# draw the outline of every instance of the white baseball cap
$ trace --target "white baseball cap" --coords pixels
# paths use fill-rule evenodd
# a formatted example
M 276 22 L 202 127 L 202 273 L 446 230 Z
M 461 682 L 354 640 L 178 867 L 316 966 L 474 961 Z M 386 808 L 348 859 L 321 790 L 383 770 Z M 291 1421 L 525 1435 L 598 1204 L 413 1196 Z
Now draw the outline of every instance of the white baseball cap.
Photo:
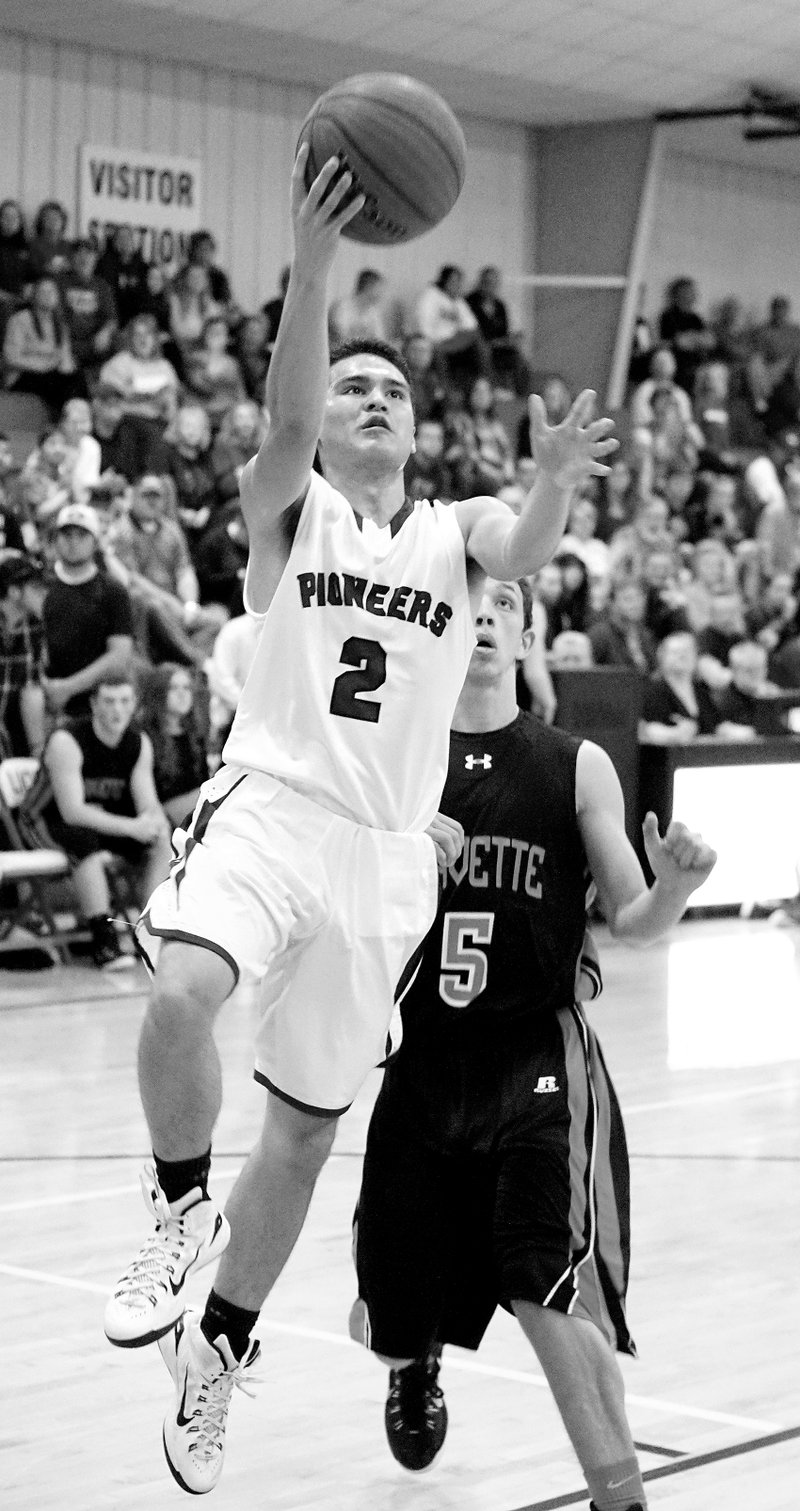
M 62 507 L 57 516 L 55 529 L 60 530 L 71 527 L 80 528 L 93 536 L 97 541 L 100 537 L 101 531 L 99 516 L 93 507 L 84 503 L 72 503 Z

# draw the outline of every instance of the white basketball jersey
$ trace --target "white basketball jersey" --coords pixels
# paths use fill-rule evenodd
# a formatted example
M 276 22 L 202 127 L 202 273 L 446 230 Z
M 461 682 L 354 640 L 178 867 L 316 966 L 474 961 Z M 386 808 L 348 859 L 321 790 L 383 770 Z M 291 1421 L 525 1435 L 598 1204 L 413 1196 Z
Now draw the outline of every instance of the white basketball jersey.
M 403 519 L 381 529 L 357 516 L 346 498 L 314 472 L 302 510 L 289 558 L 266 616 L 253 663 L 223 753 L 224 761 L 268 772 L 333 811 L 367 825 L 400 832 L 428 827 L 436 811 L 447 771 L 450 724 L 475 643 L 468 593 L 464 540 L 453 509 L 438 502 L 417 502 Z

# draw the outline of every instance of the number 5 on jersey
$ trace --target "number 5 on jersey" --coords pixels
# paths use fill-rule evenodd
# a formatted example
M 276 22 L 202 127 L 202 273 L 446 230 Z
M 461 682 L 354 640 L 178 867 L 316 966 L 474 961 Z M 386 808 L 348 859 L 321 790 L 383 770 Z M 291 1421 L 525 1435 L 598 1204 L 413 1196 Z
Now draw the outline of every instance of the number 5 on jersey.
M 473 947 L 477 945 L 487 946 L 491 943 L 494 921 L 494 913 L 456 913 L 446 913 L 443 922 L 441 965 L 439 992 L 442 1000 L 455 1009 L 465 1007 L 486 988 L 488 973 L 488 962 L 483 950 Z
M 334 682 L 329 711 L 336 716 L 376 723 L 379 719 L 381 705 L 379 701 L 363 698 L 363 694 L 374 691 L 386 681 L 386 653 L 380 642 L 360 637 L 350 637 L 343 643 L 340 662 L 357 669 L 339 675 Z

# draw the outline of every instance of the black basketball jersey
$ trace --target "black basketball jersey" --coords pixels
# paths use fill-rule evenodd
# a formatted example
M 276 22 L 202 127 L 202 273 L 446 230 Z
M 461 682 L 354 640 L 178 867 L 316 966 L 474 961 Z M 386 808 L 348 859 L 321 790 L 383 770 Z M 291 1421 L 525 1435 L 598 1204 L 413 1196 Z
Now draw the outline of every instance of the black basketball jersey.
M 113 814 L 125 817 L 136 817 L 136 810 L 130 786 L 132 774 L 141 753 L 142 735 L 136 727 L 128 727 L 117 746 L 108 746 L 96 736 L 90 718 L 67 721 L 63 726 L 79 745 L 82 753 L 82 777 L 85 800 Z M 45 824 L 59 816 L 47 768 L 44 761 L 24 805 L 26 815 L 32 819 L 42 818 Z
M 464 850 L 448 872 L 435 924 L 424 943 L 419 971 L 401 998 L 405 1023 L 439 1008 L 444 1015 L 483 1011 L 511 1014 L 544 1014 L 573 1002 L 576 970 L 584 934 L 588 867 L 576 816 L 576 761 L 580 741 L 521 712 L 509 727 L 483 734 L 451 733 L 448 775 L 439 810 L 461 821 L 465 832 Z

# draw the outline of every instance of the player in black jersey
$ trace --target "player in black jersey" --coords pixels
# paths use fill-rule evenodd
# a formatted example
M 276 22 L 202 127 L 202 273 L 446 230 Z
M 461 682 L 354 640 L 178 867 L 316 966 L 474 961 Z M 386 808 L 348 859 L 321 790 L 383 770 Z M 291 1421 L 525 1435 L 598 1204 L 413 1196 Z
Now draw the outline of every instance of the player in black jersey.
M 399 1054 L 389 1062 L 370 1124 L 355 1230 L 359 1297 L 351 1315 L 351 1332 L 391 1366 L 386 1425 L 391 1452 L 407 1469 L 426 1469 L 442 1446 L 448 1421 L 437 1373 L 443 1343 L 476 1349 L 498 1302 L 516 1314 L 539 1359 L 584 1472 L 596 1511 L 644 1509 L 644 1490 L 624 1406 L 624 1386 L 613 1351 L 635 1352 L 624 1314 L 629 1258 L 629 1171 L 623 1125 L 599 1044 L 575 997 L 584 932 L 587 879 L 593 880 L 612 935 L 633 943 L 651 942 L 680 919 L 692 891 L 706 879 L 717 857 L 701 838 L 673 821 L 662 840 L 650 814 L 643 835 L 656 882 L 649 890 L 625 832 L 623 795 L 611 761 L 601 748 L 539 723 L 516 708 L 515 663 L 531 646 L 528 584 L 488 579 L 476 621 L 478 642 L 455 716 L 442 811 L 464 827 L 464 850 L 447 871 L 437 919 L 422 948 L 415 977 L 401 992 L 404 1038 Z

